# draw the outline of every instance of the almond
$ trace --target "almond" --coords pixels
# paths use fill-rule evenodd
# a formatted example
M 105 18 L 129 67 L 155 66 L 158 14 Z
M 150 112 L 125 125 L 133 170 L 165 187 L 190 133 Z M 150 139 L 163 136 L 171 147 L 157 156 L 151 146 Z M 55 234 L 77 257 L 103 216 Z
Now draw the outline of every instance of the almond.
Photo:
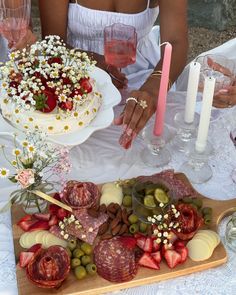
M 120 232 L 119 230 L 119 235 L 121 235 L 128 232 L 128 226 L 125 224 L 124 223 L 121 227 Z
M 104 213 L 107 211 L 107 208 L 105 204 L 101 204 L 103 205 L 100 205 L 99 210 L 99 212 Z
M 108 211 L 107 214 L 112 220 L 116 218 L 116 216 L 112 213 Z
M 129 224 L 127 211 L 124 207 L 122 210 L 122 218 L 123 222 L 129 226 L 131 224 Z
M 109 225 L 108 226 L 108 222 L 106 222 L 102 224 L 99 228 L 98 235 L 102 235 L 106 233 L 108 229 Z
M 117 207 L 116 209 L 115 203 L 110 203 L 107 208 L 108 211 L 114 214 L 117 212 Z
M 116 224 L 116 228 L 115 226 L 111 231 L 113 236 L 118 234 L 122 226 L 123 225 L 119 224 L 117 226 Z
M 101 236 L 102 241 L 103 240 L 110 239 L 113 237 L 112 234 L 107 233 Z
M 119 218 L 115 217 L 110 224 L 111 229 L 115 228 L 118 224 L 119 224 L 120 220 Z

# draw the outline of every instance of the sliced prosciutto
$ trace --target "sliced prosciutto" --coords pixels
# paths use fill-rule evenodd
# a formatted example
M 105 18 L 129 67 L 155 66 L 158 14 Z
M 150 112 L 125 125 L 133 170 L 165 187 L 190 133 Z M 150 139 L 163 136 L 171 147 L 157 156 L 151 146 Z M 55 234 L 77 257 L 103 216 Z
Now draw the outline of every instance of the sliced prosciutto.
M 115 237 L 109 240 L 104 240 L 99 242 L 94 249 L 94 261 L 97 267 L 97 271 L 100 276 L 109 281 L 119 283 L 129 281 L 133 279 L 137 273 L 138 265 L 134 249 L 129 249 L 128 247 L 124 247 L 121 237 Z
M 69 181 L 64 188 L 60 196 L 61 196 L 61 201 L 68 205 L 73 209 L 88 208 L 93 206 L 97 203 L 100 196 L 100 193 L 97 186 L 94 184 L 90 182 Z
M 67 277 L 69 275 L 70 267 L 70 258 L 67 252 L 63 247 L 59 246 L 52 246 L 47 249 L 40 248 L 34 255 L 32 259 L 29 263 L 26 270 L 26 274 L 30 281 L 39 287 L 44 288 L 58 288 L 61 284 Z

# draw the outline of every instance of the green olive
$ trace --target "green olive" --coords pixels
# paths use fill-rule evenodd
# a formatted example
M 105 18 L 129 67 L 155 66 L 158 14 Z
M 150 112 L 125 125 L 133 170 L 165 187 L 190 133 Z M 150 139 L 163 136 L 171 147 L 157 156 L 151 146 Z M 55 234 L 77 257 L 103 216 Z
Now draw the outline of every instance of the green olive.
M 131 207 L 132 205 L 132 196 L 130 195 L 125 195 L 123 198 L 122 205 L 123 203 L 123 206 L 127 207 Z
M 139 228 L 140 232 L 145 233 L 147 230 L 148 224 L 141 222 L 139 226 Z
M 137 215 L 133 214 L 131 214 L 128 218 L 128 220 L 130 223 L 131 224 L 137 223 L 138 222 L 138 218 Z
M 72 269 L 76 267 L 81 265 L 81 262 L 79 258 L 73 258 L 71 261 L 71 267 Z
M 193 200 L 191 200 L 193 199 L 189 197 L 185 197 L 182 199 L 183 203 L 190 204 L 191 204 Z
M 86 265 L 90 263 L 91 263 L 91 257 L 87 255 L 83 255 L 85 256 L 82 256 L 81 261 L 83 266 L 84 265 L 85 266 Z
M 194 198 L 192 201 L 194 205 L 196 205 L 198 209 L 201 209 L 203 204 L 203 201 L 202 200 L 198 198 Z
M 208 225 L 211 223 L 212 219 L 212 215 L 211 214 L 207 214 L 205 215 L 204 216 L 204 222 L 207 226 Z
M 70 249 L 67 247 L 66 246 L 66 250 L 70 258 L 72 257 L 72 253 Z
M 68 242 L 68 248 L 72 251 L 76 248 L 77 244 L 77 241 L 74 239 L 70 240 Z
M 93 249 L 91 245 L 85 242 L 81 244 L 81 248 L 84 253 L 88 255 L 90 255 L 92 253 Z
M 80 279 L 78 280 L 85 278 L 87 274 L 86 270 L 84 266 L 78 266 L 74 269 L 74 273 L 77 279 Z
M 86 270 L 89 275 L 93 275 L 97 273 L 97 268 L 95 264 L 91 263 L 90 263 L 86 265 Z
M 134 234 L 135 233 L 139 231 L 139 227 L 137 223 L 133 224 L 131 224 L 129 228 L 130 233 Z
M 73 251 L 73 257 L 75 258 L 79 258 L 85 254 L 81 249 L 77 248 Z
M 210 214 L 211 216 L 212 212 L 212 208 L 210 207 L 204 207 L 204 209 L 203 207 L 201 211 L 203 215 Z

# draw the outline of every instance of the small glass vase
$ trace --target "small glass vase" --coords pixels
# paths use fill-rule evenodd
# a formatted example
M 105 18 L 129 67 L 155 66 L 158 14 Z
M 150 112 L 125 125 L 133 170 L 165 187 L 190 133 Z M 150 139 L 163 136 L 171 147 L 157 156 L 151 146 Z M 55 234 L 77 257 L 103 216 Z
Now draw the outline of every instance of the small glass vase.
M 28 194 L 27 198 L 22 202 L 23 209 L 26 214 L 29 214 L 42 213 L 46 210 L 47 206 L 47 201 L 39 197 L 33 193 L 31 192 L 26 193 Z

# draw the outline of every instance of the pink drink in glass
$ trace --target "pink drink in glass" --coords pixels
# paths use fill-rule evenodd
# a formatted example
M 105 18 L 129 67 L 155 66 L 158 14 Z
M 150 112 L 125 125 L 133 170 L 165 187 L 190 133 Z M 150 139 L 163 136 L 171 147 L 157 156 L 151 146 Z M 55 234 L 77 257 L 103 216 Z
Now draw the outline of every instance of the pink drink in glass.
M 106 63 L 114 66 L 118 68 L 123 68 L 131 64 L 135 63 L 136 58 L 137 35 L 134 27 L 117 23 L 112 25 L 105 28 L 104 33 L 104 51 L 105 59 Z
M 23 37 L 25 36 L 28 26 L 28 22 L 25 20 L 23 19 L 9 18 L 8 19 L 4 19 L 1 23 L 0 21 L 0 32 L 8 41 L 13 43 L 14 44 Z

